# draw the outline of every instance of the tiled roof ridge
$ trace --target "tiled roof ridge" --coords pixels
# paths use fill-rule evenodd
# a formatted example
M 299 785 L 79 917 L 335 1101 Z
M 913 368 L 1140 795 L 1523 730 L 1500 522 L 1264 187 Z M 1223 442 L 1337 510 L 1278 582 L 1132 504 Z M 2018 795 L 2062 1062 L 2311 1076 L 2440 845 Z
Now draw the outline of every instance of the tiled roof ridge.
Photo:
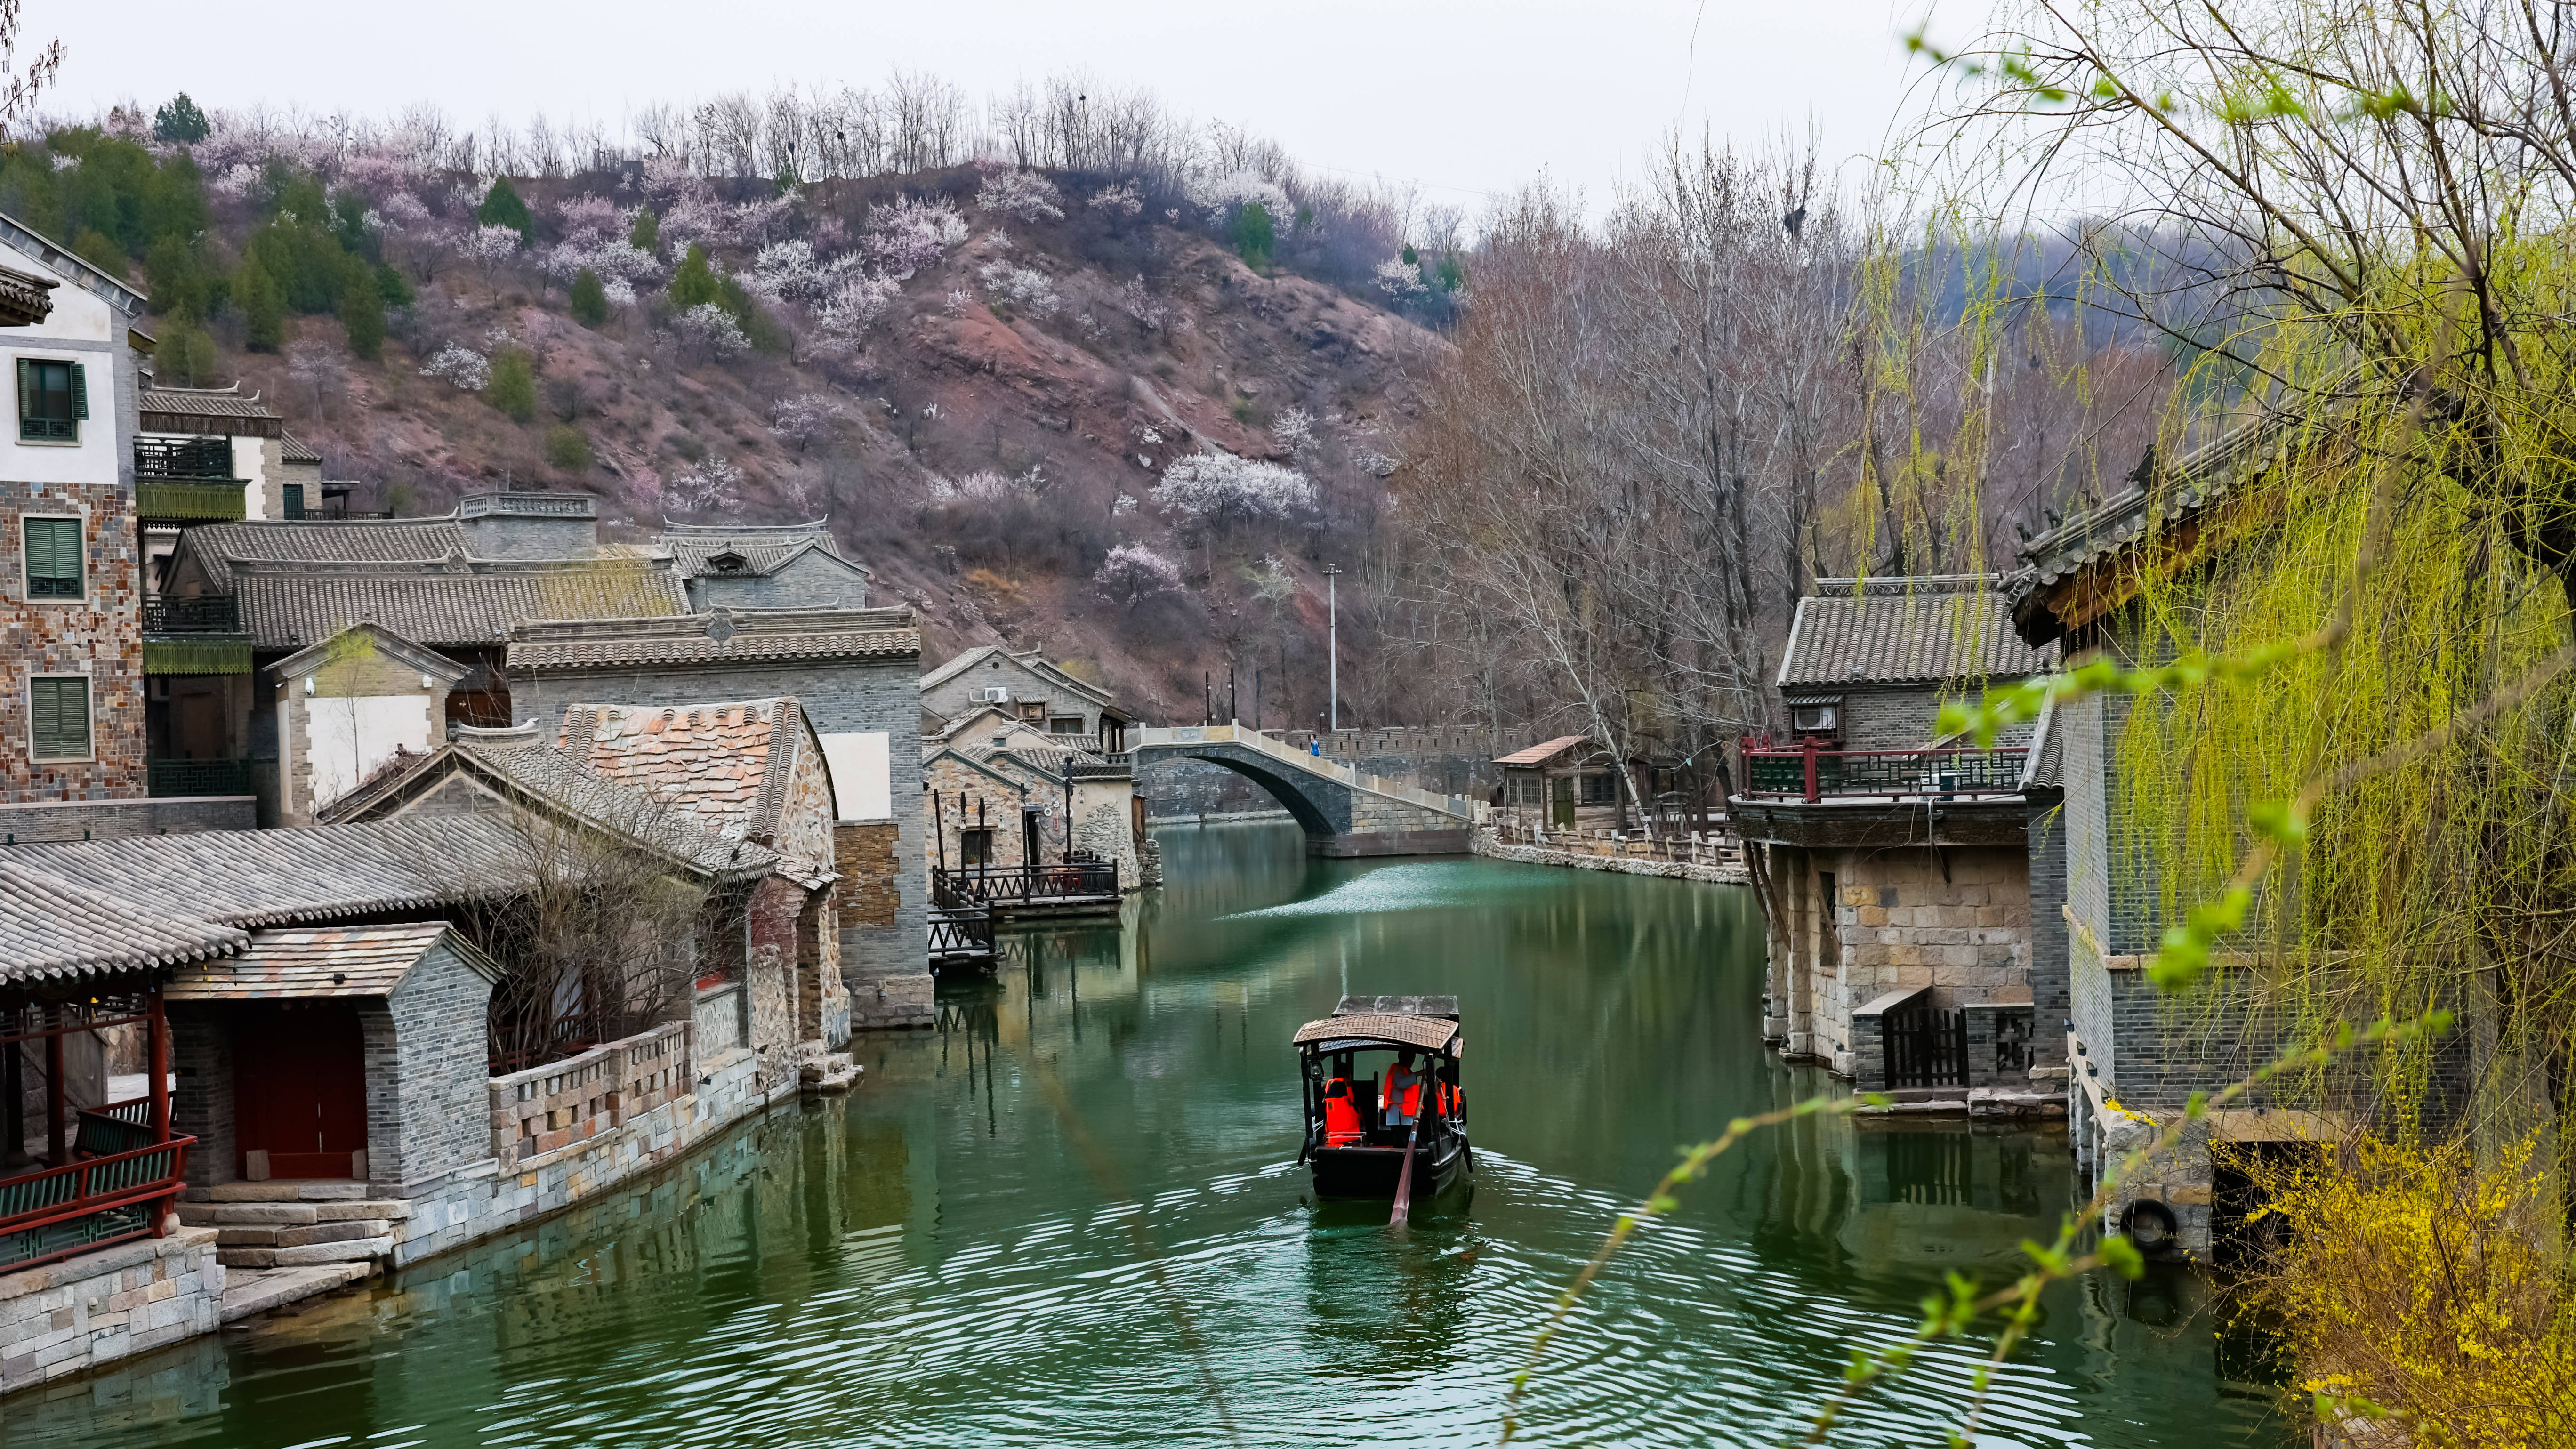
M 769 752 L 763 772 L 761 793 L 752 812 L 751 837 L 774 847 L 779 841 L 788 786 L 801 753 L 802 731 L 797 728 L 802 718 L 800 703 L 792 698 L 777 698 L 757 703 L 766 706 L 771 725 Z
M 822 606 L 808 608 L 723 610 L 736 636 L 840 632 L 814 627 L 828 624 L 863 625 L 870 631 L 910 627 L 913 613 L 906 605 L 874 607 Z M 588 632 L 614 632 L 626 636 L 658 634 L 679 637 L 704 634 L 715 611 L 638 619 L 596 618 L 529 621 L 514 636 L 527 642 L 555 642 L 586 637 Z
M 221 921 L 162 911 L 22 860 L 0 859 L 0 979 L 55 978 L 106 970 L 163 967 L 231 953 L 249 942 L 245 931 Z
M 1812 597 L 1837 598 L 1971 594 L 1994 592 L 2002 576 L 1994 573 L 1969 574 L 1818 577 L 1813 580 Z

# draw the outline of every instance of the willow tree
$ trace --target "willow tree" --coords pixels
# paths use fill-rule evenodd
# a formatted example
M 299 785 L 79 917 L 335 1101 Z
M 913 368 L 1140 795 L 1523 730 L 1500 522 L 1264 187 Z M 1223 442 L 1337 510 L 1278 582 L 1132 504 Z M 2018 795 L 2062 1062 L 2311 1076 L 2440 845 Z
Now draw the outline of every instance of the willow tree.
M 2089 278 L 2095 298 L 2168 339 L 2188 370 L 2162 437 L 2164 457 L 2232 428 L 2247 443 L 2223 478 L 2144 466 L 2142 487 L 2198 490 L 2147 510 L 2195 512 L 2196 539 L 2148 538 L 2128 621 L 2142 649 L 2261 663 L 2167 679 L 2132 712 L 2120 752 L 2120 812 L 2175 931 L 2177 978 L 2208 969 L 2271 993 L 2311 1037 L 2364 1014 L 2466 1009 L 2476 1081 L 2469 1113 L 2420 1114 L 2432 1058 L 2419 1050 L 2382 1080 L 2373 1128 L 2409 1150 L 2470 1164 L 2532 1141 L 2529 1173 L 2563 1184 L 2576 1020 L 2576 850 L 2571 850 L 2570 587 L 2576 564 L 2576 116 L 2568 9 L 2521 1 L 2460 5 L 2323 0 L 2123 4 L 2021 6 L 1975 45 L 1931 54 L 1956 90 L 1932 131 L 1963 197 L 2017 227 L 2042 196 L 2120 215 L 2123 246 L 2153 250 L 2155 286 L 2097 246 Z M 2461 1382 L 2403 1367 L 2449 1360 L 2326 1332 L 2339 1311 L 2295 1253 L 2284 1260 L 2295 1331 L 2314 1364 L 2399 1403 L 2433 1442 L 2496 1442 L 2455 1408 Z M 2443 1221 L 2422 1185 L 2464 1176 L 2398 1172 L 2380 1178 L 2387 1230 Z M 2554 1289 L 2517 1333 L 2565 1340 L 2567 1295 Z

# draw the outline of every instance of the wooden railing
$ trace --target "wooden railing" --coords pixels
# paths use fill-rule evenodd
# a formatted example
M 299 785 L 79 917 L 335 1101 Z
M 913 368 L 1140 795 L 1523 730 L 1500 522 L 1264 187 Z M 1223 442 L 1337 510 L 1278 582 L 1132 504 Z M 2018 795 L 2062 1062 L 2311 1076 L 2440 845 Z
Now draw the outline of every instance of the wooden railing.
M 153 798 L 174 797 L 241 796 L 255 793 L 251 764 L 247 759 L 223 760 L 152 759 L 147 764 L 147 794 Z
M 507 1171 L 531 1157 L 556 1150 L 613 1128 L 691 1091 L 690 1023 L 675 1022 L 589 1049 L 579 1055 L 489 1080 L 494 1153 Z
M 66 1166 L 0 1180 L 0 1270 L 14 1270 L 137 1237 L 157 1235 L 161 1222 L 181 1189 L 186 1151 L 196 1139 L 183 1136 L 125 1151 L 86 1156 Z M 111 1108 L 80 1113 L 83 1149 L 87 1149 L 93 1120 L 126 1129 L 133 1127 Z
M 147 635 L 189 634 L 229 634 L 242 632 L 237 596 L 233 594 L 210 594 L 206 595 L 162 596 L 144 601 L 141 607 L 143 633 Z
M 235 478 L 231 439 L 221 436 L 179 438 L 137 437 L 133 444 L 135 471 L 139 477 L 196 480 L 231 480 Z
M 1800 748 L 1778 748 L 1749 739 L 1742 746 L 1747 797 L 1800 799 L 1813 804 L 1829 797 L 1932 798 L 2020 793 L 2028 756 L 2027 749 L 1946 748 L 1899 751 L 1837 751 L 1817 748 L 1812 741 Z
M 934 908 L 928 911 L 928 954 L 933 962 L 992 959 L 995 952 L 995 932 L 991 912 L 981 908 Z
M 933 868 L 932 895 L 934 905 L 954 909 L 1019 904 L 1040 904 L 1074 898 L 1116 897 L 1119 893 L 1118 864 L 1114 861 L 1077 861 L 1059 864 L 1010 867 Z

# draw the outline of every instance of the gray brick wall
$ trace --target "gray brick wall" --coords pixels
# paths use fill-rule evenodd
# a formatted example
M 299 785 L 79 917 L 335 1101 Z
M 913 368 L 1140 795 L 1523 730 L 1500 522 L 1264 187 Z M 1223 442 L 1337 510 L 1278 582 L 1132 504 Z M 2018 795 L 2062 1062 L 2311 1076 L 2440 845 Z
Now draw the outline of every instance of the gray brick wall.
M 1843 748 L 1854 750 L 1898 750 L 1916 748 L 1931 740 L 1942 693 L 1934 688 L 1846 687 L 1841 715 Z M 1829 692 L 1820 687 L 1814 693 Z
M 375 1041 L 369 1038 L 371 1179 L 406 1195 L 418 1183 L 491 1155 L 486 1027 L 491 986 L 442 945 L 431 949 L 398 986 L 388 1003 L 394 1038 L 395 1091 L 382 1129 L 377 1120 Z M 379 1143 L 397 1144 L 393 1161 L 378 1163 Z
M 854 608 L 869 607 L 866 579 L 855 570 L 810 551 L 773 575 L 746 577 L 704 576 L 688 580 L 687 587 L 693 610 L 701 613 L 716 607 L 735 609 L 809 608 L 838 606 Z
M 521 721 L 533 717 L 551 729 L 560 723 L 565 706 L 579 702 L 692 705 L 777 696 L 797 697 L 818 733 L 883 732 L 889 735 L 890 797 L 902 839 L 896 852 L 899 898 L 892 926 L 843 925 L 842 972 L 848 982 L 874 975 L 924 973 L 928 970 L 925 907 L 928 881 L 923 852 L 919 735 L 921 702 L 917 659 L 876 663 L 840 661 L 797 666 L 683 669 L 648 672 L 582 671 L 551 675 L 524 671 L 513 687 L 513 707 Z
M 194 1185 L 215 1185 L 233 1181 L 238 1176 L 234 1110 L 232 1034 L 227 1013 L 218 1006 L 174 1002 L 168 1007 L 173 1070 L 177 1078 L 171 1113 L 175 1132 L 197 1138 L 186 1165 L 187 1180 Z
M 2032 791 L 2026 828 L 2028 837 L 2030 918 L 2028 979 L 2033 1001 L 2032 1065 L 2060 1066 L 2065 1055 L 2063 1040 L 2071 1014 L 2068 928 L 2063 911 L 2067 901 L 2067 839 L 2063 791 Z
M 115 801 L 50 802 L 0 805 L 0 840 L 15 844 L 111 839 L 156 834 L 180 834 L 219 830 L 248 830 L 256 827 L 256 802 L 252 796 L 162 798 Z

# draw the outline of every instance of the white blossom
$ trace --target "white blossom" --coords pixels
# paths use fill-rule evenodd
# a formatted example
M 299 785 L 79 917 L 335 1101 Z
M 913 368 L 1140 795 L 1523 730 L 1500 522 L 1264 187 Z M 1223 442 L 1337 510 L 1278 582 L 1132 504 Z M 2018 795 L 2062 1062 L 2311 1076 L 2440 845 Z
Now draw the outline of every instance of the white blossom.
M 521 247 L 523 240 L 519 232 L 508 226 L 478 226 L 464 236 L 460 249 L 461 253 L 475 262 L 489 266 L 509 260 Z
M 801 448 L 828 431 L 844 413 L 837 401 L 827 395 L 810 393 L 778 401 L 771 409 L 771 430 L 773 434 Z
M 1133 218 L 1140 213 L 1143 203 L 1136 184 L 1131 181 L 1117 183 L 1096 192 L 1089 198 L 1088 205 L 1114 214 Z
M 762 248 L 741 280 L 748 291 L 768 302 L 809 301 L 827 297 L 842 276 L 856 268 L 859 259 L 853 256 L 824 259 L 817 256 L 809 242 L 791 239 Z
M 1113 299 L 1120 308 L 1148 330 L 1161 330 L 1169 320 L 1169 307 L 1147 288 L 1140 274 L 1133 278 L 1114 295 Z
M 749 350 L 751 344 L 734 317 L 718 304 L 710 302 L 690 307 L 673 320 L 674 330 L 684 344 L 700 348 L 717 359 L 729 358 Z
M 1279 185 L 1253 172 L 1239 171 L 1222 176 L 1193 178 L 1185 189 L 1189 200 L 1206 211 L 1208 221 L 1212 223 L 1223 221 L 1231 211 L 1246 205 L 1258 203 L 1275 219 L 1285 220 L 1293 211 L 1288 197 Z
M 490 382 L 490 363 L 484 355 L 459 346 L 451 345 L 436 353 L 420 370 L 421 375 L 444 378 L 463 391 L 480 392 Z
M 1292 522 L 1308 514 L 1316 503 L 1316 489 L 1306 476 L 1295 469 L 1206 449 L 1169 463 L 1154 491 L 1158 502 L 1196 524 L 1217 525 L 1266 521 Z
M 983 266 L 978 273 L 988 292 L 995 297 L 1013 304 L 1038 317 L 1050 316 L 1060 304 L 1053 280 L 1041 272 L 998 261 Z
M 1271 430 L 1274 440 L 1293 454 L 1303 458 L 1316 448 L 1315 421 L 1311 413 L 1299 405 L 1284 410 L 1274 421 Z
M 1426 290 L 1416 266 L 1404 262 L 1401 257 L 1391 257 L 1377 266 L 1374 274 L 1376 285 L 1391 296 L 1401 298 L 1420 293 Z
M 1010 215 L 1024 222 L 1063 219 L 1059 190 L 1047 178 L 1032 171 L 1010 170 L 988 177 L 980 188 L 976 205 L 982 210 Z
M 432 213 L 420 199 L 409 190 L 397 189 L 385 194 L 378 207 L 388 226 L 397 230 L 415 227 L 432 220 Z
M 230 199 L 237 199 L 245 195 L 258 182 L 259 172 L 246 163 L 237 163 L 208 181 L 208 189 L 218 195 Z
M 1112 509 L 1113 517 L 1123 518 L 1132 515 L 1138 506 L 1138 500 L 1133 496 L 1121 492 L 1114 501 Z
M 953 204 L 942 197 L 924 201 L 906 195 L 891 205 L 872 208 L 861 249 L 886 272 L 900 281 L 943 256 L 948 248 L 964 241 L 969 229 Z
M 665 486 L 665 497 L 674 500 L 686 511 L 732 512 L 741 505 L 740 488 L 745 476 L 743 470 L 719 454 L 710 453 L 701 463 L 672 477 Z
M 818 341 L 829 351 L 846 352 L 859 347 L 866 332 L 885 318 L 901 290 L 894 280 L 884 276 L 862 275 L 845 278 L 832 287 L 816 310 Z
M 1111 548 L 1092 580 L 1105 596 L 1131 607 L 1145 599 L 1182 588 L 1182 575 L 1177 565 L 1143 544 L 1122 543 Z

